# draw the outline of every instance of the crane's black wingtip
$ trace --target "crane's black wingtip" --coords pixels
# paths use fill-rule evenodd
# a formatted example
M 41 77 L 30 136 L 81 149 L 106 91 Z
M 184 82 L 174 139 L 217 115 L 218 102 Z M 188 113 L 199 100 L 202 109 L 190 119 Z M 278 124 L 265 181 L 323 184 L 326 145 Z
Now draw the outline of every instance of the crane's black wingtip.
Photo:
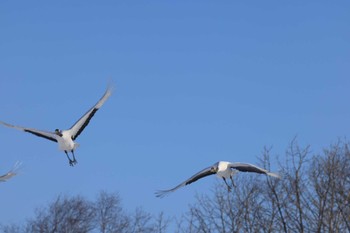
M 155 192 L 155 196 L 158 198 L 163 198 L 169 194 L 169 192 L 165 190 L 159 190 Z

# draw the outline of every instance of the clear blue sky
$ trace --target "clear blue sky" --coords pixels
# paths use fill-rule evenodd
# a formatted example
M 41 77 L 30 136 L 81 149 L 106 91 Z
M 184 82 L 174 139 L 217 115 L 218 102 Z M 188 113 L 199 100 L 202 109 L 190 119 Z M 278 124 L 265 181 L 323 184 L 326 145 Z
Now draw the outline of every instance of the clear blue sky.
M 349 75 L 350 55 L 350 2 L 343 1 L 115 1 L 0 1 L 0 120 L 14 124 L 46 130 L 67 129 L 100 98 L 109 82 L 113 81 L 116 91 L 95 116 L 77 141 L 81 145 L 76 151 L 78 166 L 71 168 L 64 154 L 53 142 L 11 129 L 0 126 L 1 151 L 0 156 L 0 173 L 5 172 L 18 160 L 23 162 L 21 174 L 8 182 L 0 184 L 0 223 L 21 222 L 32 216 L 36 207 L 44 206 L 60 194 L 74 195 L 80 194 L 93 200 L 101 190 L 120 193 L 125 209 L 132 210 L 139 206 L 152 213 L 164 212 L 177 216 L 188 210 L 188 205 L 195 202 L 195 194 L 207 193 L 218 180 L 213 176 L 184 188 L 163 199 L 156 199 L 153 191 L 172 187 L 203 168 L 221 160 L 256 163 L 264 146 L 273 146 L 273 154 L 283 154 L 291 139 L 297 135 L 301 145 L 311 144 L 313 152 L 319 152 L 330 144 L 350 134 L 350 79 Z

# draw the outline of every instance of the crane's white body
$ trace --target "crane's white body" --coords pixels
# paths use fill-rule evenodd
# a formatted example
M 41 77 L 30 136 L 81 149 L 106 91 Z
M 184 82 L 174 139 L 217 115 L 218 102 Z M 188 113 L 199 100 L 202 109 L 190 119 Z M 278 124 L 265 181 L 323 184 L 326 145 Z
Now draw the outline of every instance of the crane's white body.
M 224 161 L 219 161 L 221 162 L 218 162 L 218 171 L 216 173 L 217 177 L 221 178 L 225 178 L 226 179 L 231 178 L 234 174 L 238 172 L 237 170 L 233 170 L 229 165 L 232 163 Z
M 60 138 L 58 135 L 57 140 L 59 147 L 59 149 L 63 151 L 71 151 L 76 149 L 79 145 L 79 144 L 73 141 L 72 138 L 71 134 L 69 130 L 64 130 L 63 132 L 62 130 L 62 135 Z

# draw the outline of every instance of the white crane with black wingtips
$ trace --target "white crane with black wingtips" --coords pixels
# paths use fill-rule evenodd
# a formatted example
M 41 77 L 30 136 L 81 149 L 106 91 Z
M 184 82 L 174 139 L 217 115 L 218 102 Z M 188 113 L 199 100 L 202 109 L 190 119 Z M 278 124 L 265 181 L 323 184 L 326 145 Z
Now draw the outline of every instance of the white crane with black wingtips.
M 219 161 L 211 166 L 204 169 L 194 175 L 185 181 L 171 189 L 165 190 L 160 190 L 156 192 L 156 197 L 163 197 L 168 194 L 175 191 L 180 188 L 184 186 L 188 185 L 198 180 L 207 176 L 216 174 L 219 177 L 223 179 L 229 190 L 232 190 L 228 183 L 226 179 L 231 179 L 233 185 L 234 185 L 233 176 L 238 172 L 250 172 L 268 175 L 277 178 L 281 178 L 278 174 L 270 172 L 266 170 L 251 164 L 247 163 L 243 163 L 237 162 L 233 163 L 224 161 Z
M 18 126 L 13 125 L 0 121 L 0 123 L 8 127 L 14 128 L 22 131 L 30 133 L 35 135 L 58 143 L 60 150 L 64 151 L 68 159 L 71 166 L 74 166 L 77 162 L 74 154 L 74 150 L 80 145 L 75 141 L 89 123 L 94 115 L 100 108 L 110 96 L 112 93 L 112 88 L 110 85 L 98 102 L 79 119 L 71 128 L 67 130 L 63 130 L 57 129 L 53 132 L 44 131 L 32 128 L 29 128 Z M 68 152 L 72 152 L 73 159 L 69 158 Z

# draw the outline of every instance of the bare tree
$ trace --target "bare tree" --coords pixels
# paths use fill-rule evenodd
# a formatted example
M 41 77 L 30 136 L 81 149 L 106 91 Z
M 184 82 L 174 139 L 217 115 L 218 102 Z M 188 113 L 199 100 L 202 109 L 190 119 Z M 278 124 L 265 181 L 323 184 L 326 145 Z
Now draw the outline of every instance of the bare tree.
M 161 213 L 159 213 L 155 220 L 154 227 L 154 233 L 166 233 L 169 225 L 171 221 L 170 221 L 169 217 L 168 219 L 162 211 Z
M 95 204 L 95 211 L 97 224 L 100 232 L 103 233 L 112 233 L 116 232 L 120 233 L 128 231 L 130 221 L 128 217 L 124 212 L 123 208 L 122 208 L 120 199 L 118 194 L 110 194 L 106 192 L 102 191 L 99 196 Z
M 129 233 L 162 233 L 166 232 L 167 227 L 169 220 L 165 218 L 163 213 L 161 213 L 155 218 L 141 208 L 137 208 L 134 213 L 128 214 L 123 210 L 120 199 L 118 194 L 110 194 L 105 192 L 101 192 L 95 204 L 95 210 L 97 223 L 99 232 L 104 233 L 121 233 L 125 232 Z
M 90 232 L 93 233 L 97 232 L 106 233 L 162 233 L 166 232 L 169 221 L 162 212 L 155 218 L 141 208 L 137 208 L 131 215 L 123 210 L 119 195 L 115 193 L 109 193 L 101 191 L 95 202 L 91 202 L 80 196 L 71 197 L 63 196 L 58 197 L 45 208 L 40 208 L 36 210 L 35 217 L 29 220 L 23 225 L 19 225 L 13 224 L 0 226 L 1 232 L 8 233 L 86 233 Z
M 348 149 L 348 145 L 339 142 L 328 150 L 324 150 L 324 156 L 316 155 L 313 159 L 313 165 L 310 170 L 310 179 L 313 189 L 313 195 L 310 196 L 310 208 L 313 213 L 312 218 L 312 222 L 317 232 L 350 232 L 350 204 L 349 200 L 350 196 L 350 154 Z
M 197 196 L 196 203 L 191 206 L 185 220 L 181 222 L 178 231 L 182 233 L 216 233 L 239 232 L 329 232 L 350 232 L 350 154 L 348 144 L 341 142 L 332 146 L 321 154 L 312 155 L 309 146 L 301 148 L 294 139 L 283 157 L 284 161 L 278 161 L 279 171 L 282 176 L 280 180 L 258 176 L 236 175 L 236 186 L 230 194 L 225 188 L 217 185 L 211 194 Z M 265 148 L 262 154 L 261 163 L 267 170 L 271 170 L 270 149 Z
M 151 221 L 152 220 L 152 216 L 148 213 L 146 212 L 140 207 L 141 208 L 137 208 L 133 214 L 131 215 L 130 222 L 130 227 L 128 231 L 128 232 L 133 233 L 153 233 L 154 231 L 154 226 Z
M 26 232 L 37 232 L 44 233 L 50 232 L 81 233 L 85 233 L 91 231 L 94 227 L 93 221 L 95 217 L 94 209 L 92 203 L 88 202 L 83 198 L 79 196 L 69 198 L 60 196 L 46 209 L 41 209 L 37 210 L 35 219 L 29 221 L 26 228 Z
M 267 232 L 309 232 L 313 228 L 310 224 L 309 197 L 311 192 L 308 174 L 311 165 L 310 162 L 312 156 L 310 150 L 310 146 L 300 147 L 296 141 L 296 139 L 293 139 L 285 153 L 284 162 L 278 161 L 279 166 L 279 170 L 282 176 L 282 180 L 276 180 L 268 179 L 265 185 L 267 185 L 265 196 L 269 200 L 270 212 L 273 213 L 273 219 L 271 227 Z M 262 160 L 266 167 L 270 167 L 270 150 L 265 149 Z
M 301 232 L 350 232 L 350 156 L 349 143 L 340 141 L 319 153 L 312 155 L 309 146 L 300 147 L 294 138 L 287 149 L 285 155 L 278 157 L 276 161 L 271 159 L 271 149 L 265 148 L 260 159 L 260 165 L 268 170 L 278 170 L 282 178 L 276 179 L 267 176 L 252 174 L 238 174 L 235 178 L 236 186 L 230 193 L 221 181 L 217 182 L 212 191 L 204 195 L 197 195 L 196 200 L 178 223 L 176 233 L 213 233 L 252 232 L 273 233 L 282 232 L 286 233 Z M 119 194 L 101 192 L 95 202 L 91 202 L 80 196 L 72 197 L 60 196 L 45 208 L 38 209 L 33 219 L 27 221 L 25 225 L 19 226 L 14 224 L 2 226 L 0 228 L 4 233 L 31 233 L 35 232 L 44 233 L 69 232 L 85 233 L 89 232 L 114 233 L 163 233 L 167 232 L 170 220 L 162 213 L 155 217 L 138 207 L 134 212 L 123 211 Z M 278 165 L 278 169 L 271 169 L 272 163 L 274 168 Z
M 217 183 L 213 192 L 214 196 L 205 195 L 197 196 L 197 203 L 191 206 L 187 216 L 188 225 L 187 230 L 183 223 L 180 231 L 189 233 L 200 232 L 206 233 L 213 232 L 227 233 L 236 232 L 258 232 L 261 224 L 265 224 L 265 222 L 261 220 L 264 215 L 265 208 L 263 204 L 264 200 L 261 194 L 262 191 L 259 179 L 255 179 L 252 174 L 247 174 L 247 176 L 239 176 L 235 177 L 237 187 L 230 192 L 220 183 Z
M 1 227 L 0 228 L 3 233 L 19 233 L 23 232 L 23 230 L 21 226 L 14 224 L 11 224 L 7 225 L 1 225 Z

